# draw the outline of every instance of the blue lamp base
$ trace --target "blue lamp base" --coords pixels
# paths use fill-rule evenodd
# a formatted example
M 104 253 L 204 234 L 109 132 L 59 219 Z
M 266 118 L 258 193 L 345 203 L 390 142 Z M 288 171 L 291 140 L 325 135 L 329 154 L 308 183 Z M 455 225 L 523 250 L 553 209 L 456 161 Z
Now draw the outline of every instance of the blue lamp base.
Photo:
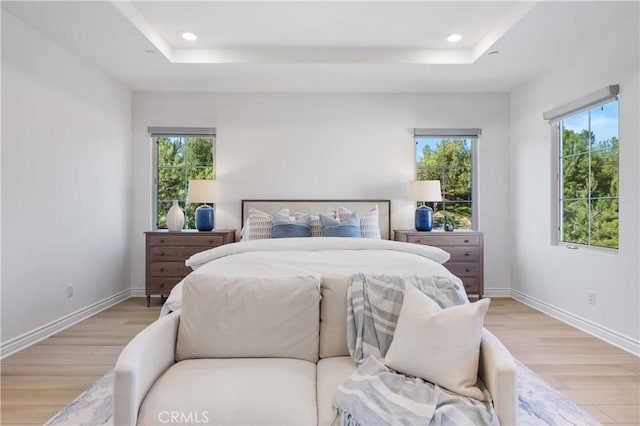
M 195 212 L 195 218 L 196 228 L 200 231 L 209 231 L 213 230 L 214 226 L 214 209 L 210 206 L 206 205 L 202 205 L 197 208 Z
M 417 231 L 431 231 L 433 228 L 433 209 L 427 206 L 423 205 L 416 209 L 415 214 L 415 227 Z

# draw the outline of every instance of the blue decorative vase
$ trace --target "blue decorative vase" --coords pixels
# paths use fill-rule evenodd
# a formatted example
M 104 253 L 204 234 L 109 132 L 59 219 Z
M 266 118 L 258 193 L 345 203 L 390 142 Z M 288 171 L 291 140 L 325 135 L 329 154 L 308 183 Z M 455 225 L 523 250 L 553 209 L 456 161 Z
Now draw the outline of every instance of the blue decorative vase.
M 195 212 L 195 216 L 196 228 L 200 231 L 209 231 L 213 230 L 214 226 L 214 209 L 207 205 L 202 205 L 197 208 Z
M 427 206 L 423 205 L 416 209 L 415 214 L 415 227 L 417 231 L 431 231 L 433 227 L 433 209 Z

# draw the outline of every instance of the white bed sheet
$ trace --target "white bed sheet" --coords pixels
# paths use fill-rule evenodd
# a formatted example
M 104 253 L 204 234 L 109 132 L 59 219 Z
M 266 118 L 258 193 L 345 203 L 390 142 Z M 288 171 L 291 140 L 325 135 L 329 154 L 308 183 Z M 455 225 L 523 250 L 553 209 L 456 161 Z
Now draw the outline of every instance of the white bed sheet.
M 307 238 L 303 239 L 291 239 L 242 242 L 219 247 L 195 255 L 187 261 L 187 265 L 197 268 L 192 274 L 212 276 L 278 277 L 308 275 L 341 275 L 350 276 L 357 273 L 399 275 L 440 276 L 450 278 L 459 284 L 460 292 L 464 295 L 464 288 L 461 281 L 440 264 L 448 260 L 449 254 L 437 248 L 383 240 L 369 240 L 330 238 Z M 185 280 L 182 280 L 171 292 L 159 315 L 161 316 L 180 309 L 182 288 Z

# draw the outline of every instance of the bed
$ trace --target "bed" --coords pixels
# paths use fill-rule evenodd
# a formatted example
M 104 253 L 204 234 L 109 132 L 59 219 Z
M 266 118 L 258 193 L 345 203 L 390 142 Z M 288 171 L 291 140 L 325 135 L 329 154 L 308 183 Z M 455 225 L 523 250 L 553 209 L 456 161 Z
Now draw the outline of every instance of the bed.
M 229 244 L 196 254 L 186 261 L 195 275 L 218 276 L 280 277 L 306 275 L 339 275 L 350 276 L 357 273 L 395 275 L 415 275 L 444 277 L 456 283 L 460 292 L 464 294 L 462 281 L 441 265 L 449 259 L 449 254 L 438 248 L 390 241 L 390 200 L 242 200 L 243 241 Z M 273 217 L 287 207 L 290 214 L 306 212 L 312 215 L 335 211 L 337 216 L 343 211 L 360 212 L 361 217 L 377 209 L 377 220 L 380 238 L 343 238 L 321 237 L 269 239 L 246 239 L 252 212 L 259 211 Z M 160 317 L 180 309 L 182 288 L 186 280 L 182 280 L 172 291 L 162 308 Z

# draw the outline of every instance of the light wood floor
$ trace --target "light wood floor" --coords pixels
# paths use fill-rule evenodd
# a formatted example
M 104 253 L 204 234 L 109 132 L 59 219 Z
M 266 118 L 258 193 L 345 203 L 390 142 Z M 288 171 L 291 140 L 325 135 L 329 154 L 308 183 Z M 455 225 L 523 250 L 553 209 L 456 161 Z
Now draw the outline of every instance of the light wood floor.
M 640 425 L 640 359 L 636 357 L 510 299 L 493 299 L 485 324 L 507 346 L 514 356 L 590 413 L 604 424 Z M 1 425 L 42 424 L 113 367 L 119 353 L 129 340 L 143 328 L 157 318 L 160 306 L 157 298 L 151 308 L 146 308 L 145 298 L 133 298 L 119 304 L 2 361 L 1 366 Z
M 158 318 L 161 305 L 158 298 L 152 299 L 155 303 L 150 308 L 146 308 L 146 298 L 130 298 L 24 350 L 1 360 L 1 410 L 0 425 L 25 424 L 42 425 L 97 380 L 114 367 L 117 357 L 126 344 L 141 330 Z
M 640 358 L 637 357 L 511 299 L 493 299 L 484 325 L 503 342 L 515 357 L 588 412 L 603 424 L 619 424 L 636 425 L 640 424 Z

